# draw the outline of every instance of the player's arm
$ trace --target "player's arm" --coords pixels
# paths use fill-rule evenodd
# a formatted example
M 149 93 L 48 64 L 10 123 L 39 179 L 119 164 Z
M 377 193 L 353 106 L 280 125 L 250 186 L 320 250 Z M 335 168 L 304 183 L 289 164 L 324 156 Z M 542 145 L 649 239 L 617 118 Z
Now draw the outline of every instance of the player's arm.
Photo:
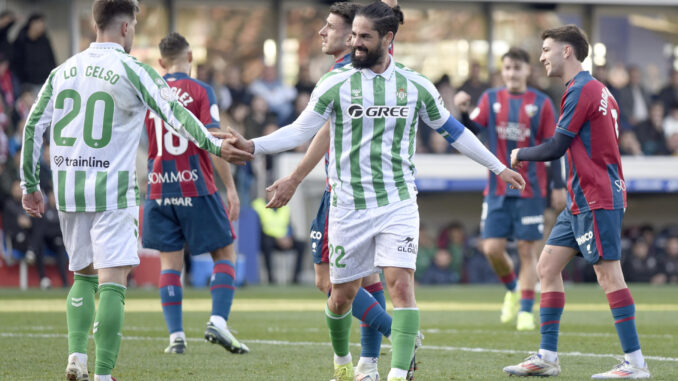
M 213 158 L 212 162 L 215 170 L 224 183 L 227 192 L 228 212 L 230 221 L 235 221 L 238 219 L 240 210 L 240 203 L 229 163 L 223 160 L 216 159 L 216 155 L 211 155 Z
M 53 79 L 58 69 L 54 69 L 50 75 L 38 94 L 38 99 L 33 105 L 26 120 L 23 137 L 20 172 L 21 184 L 23 191 L 22 203 L 24 208 L 28 214 L 34 217 L 41 217 L 44 212 L 44 205 L 43 196 L 39 188 L 39 182 L 40 158 L 44 132 L 51 124 L 53 110 L 54 106 L 53 101 Z
M 132 59 L 121 61 L 126 71 L 127 78 L 137 92 L 143 103 L 163 120 L 173 130 L 191 141 L 199 147 L 215 155 L 237 164 L 241 164 L 253 158 L 251 154 L 242 151 L 234 147 L 230 143 L 210 134 L 198 118 L 180 104 L 162 77 L 151 67 Z
M 525 185 L 525 181 L 520 174 L 508 168 L 482 144 L 478 138 L 470 131 L 454 118 L 444 106 L 441 98 L 434 86 L 429 81 L 419 84 L 418 89 L 421 92 L 424 105 L 420 109 L 420 116 L 426 125 L 434 129 L 444 137 L 453 147 L 466 156 L 486 167 L 515 189 L 523 189 Z
M 329 125 L 327 121 L 313 139 L 306 153 L 300 162 L 291 174 L 275 181 L 266 191 L 270 192 L 274 192 L 273 196 L 266 206 L 269 208 L 278 208 L 287 204 L 295 192 L 298 186 L 303 180 L 315 167 L 329 149 L 330 144 Z

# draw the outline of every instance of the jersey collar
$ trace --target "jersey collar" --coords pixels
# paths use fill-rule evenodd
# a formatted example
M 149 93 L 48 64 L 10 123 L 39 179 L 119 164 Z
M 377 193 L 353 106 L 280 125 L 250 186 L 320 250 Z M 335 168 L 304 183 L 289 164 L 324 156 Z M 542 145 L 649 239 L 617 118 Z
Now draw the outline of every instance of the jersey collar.
M 120 44 L 112 42 L 93 42 L 90 44 L 90 48 L 99 49 L 110 49 L 119 50 L 123 52 L 125 52 L 123 48 Z
M 369 80 L 373 80 L 377 75 L 382 76 L 385 80 L 390 80 L 395 70 L 395 63 L 393 57 L 389 54 L 390 61 L 389 65 L 386 70 L 382 73 L 378 74 L 369 69 L 370 68 L 365 68 L 360 70 L 362 74 L 365 78 Z
M 173 73 L 169 73 L 165 74 L 164 78 L 165 80 L 172 79 L 178 80 L 182 79 L 189 78 L 189 75 L 187 73 L 179 72 L 175 72 Z

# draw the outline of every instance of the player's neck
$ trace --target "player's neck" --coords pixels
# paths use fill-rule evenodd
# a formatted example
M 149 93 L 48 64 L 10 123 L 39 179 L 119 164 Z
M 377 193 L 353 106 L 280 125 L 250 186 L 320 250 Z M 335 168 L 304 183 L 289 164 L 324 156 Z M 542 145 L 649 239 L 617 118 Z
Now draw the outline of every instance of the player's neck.
M 370 66 L 370 70 L 376 74 L 380 74 L 386 71 L 388 68 L 390 64 L 390 60 L 391 60 L 390 54 L 385 54 L 376 64 L 371 67 Z
M 346 55 L 351 53 L 351 50 L 349 49 L 347 49 L 343 51 L 336 54 L 334 54 L 334 57 L 335 61 L 338 61 L 344 58 Z
M 569 65 L 565 65 L 562 78 L 564 84 L 568 84 L 577 74 L 583 70 L 582 64 L 578 61 Z
M 167 73 L 169 74 L 182 73 L 190 76 L 191 67 L 190 63 L 176 63 L 174 64 L 173 64 L 167 68 Z
M 95 42 L 100 43 L 116 43 L 122 46 L 124 46 L 124 37 L 120 36 L 113 35 L 109 33 L 105 32 L 99 32 L 101 33 L 97 33 L 97 37 Z

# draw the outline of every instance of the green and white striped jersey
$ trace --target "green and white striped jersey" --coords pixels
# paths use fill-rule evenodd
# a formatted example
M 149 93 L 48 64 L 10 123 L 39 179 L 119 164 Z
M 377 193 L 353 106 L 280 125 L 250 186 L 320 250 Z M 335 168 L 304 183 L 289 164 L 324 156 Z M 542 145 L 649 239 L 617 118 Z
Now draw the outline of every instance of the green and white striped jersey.
M 135 170 L 136 154 L 147 108 L 163 119 L 175 131 L 211 153 L 219 155 L 221 140 L 213 137 L 194 115 L 181 106 L 165 81 L 155 70 L 127 54 L 118 43 L 92 43 L 89 48 L 73 56 L 53 71 L 39 93 L 27 119 L 24 132 L 21 171 L 22 187 L 27 194 L 39 190 L 39 162 L 44 131 L 50 127 L 50 163 L 58 210 L 66 212 L 97 212 L 139 205 L 140 199 Z
M 401 65 L 395 63 L 391 56 L 391 63 L 385 72 L 377 74 L 368 69 L 359 70 L 349 65 L 326 74 L 318 83 L 312 94 L 308 109 L 331 121 L 330 133 L 331 137 L 329 171 L 329 179 L 332 190 L 332 206 L 361 209 L 380 207 L 396 201 L 416 198 L 414 155 L 416 146 L 416 134 L 419 118 L 431 128 L 438 129 L 447 121 L 450 115 L 434 85 L 424 76 Z

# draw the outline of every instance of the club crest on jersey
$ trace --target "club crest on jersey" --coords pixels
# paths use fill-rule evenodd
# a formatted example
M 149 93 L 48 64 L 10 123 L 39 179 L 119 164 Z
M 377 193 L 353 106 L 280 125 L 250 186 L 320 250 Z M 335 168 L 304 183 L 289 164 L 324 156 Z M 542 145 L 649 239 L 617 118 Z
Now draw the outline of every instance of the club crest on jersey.
M 400 88 L 397 93 L 396 95 L 398 99 L 398 100 L 402 101 L 406 99 L 407 95 L 406 91 L 402 88 Z
M 347 112 L 352 119 L 356 119 L 364 117 L 367 118 L 407 118 L 409 114 L 409 107 L 405 106 L 372 106 L 365 108 L 361 105 L 357 104 L 353 104 L 348 107 Z
M 354 98 L 362 98 L 361 89 L 352 89 L 351 92 L 351 97 Z
M 539 107 L 533 104 L 526 104 L 524 108 L 526 113 L 530 118 L 534 116 L 537 112 Z
M 493 111 L 496 113 L 499 113 L 501 109 L 501 104 L 499 102 L 495 102 L 492 107 L 493 107 Z

